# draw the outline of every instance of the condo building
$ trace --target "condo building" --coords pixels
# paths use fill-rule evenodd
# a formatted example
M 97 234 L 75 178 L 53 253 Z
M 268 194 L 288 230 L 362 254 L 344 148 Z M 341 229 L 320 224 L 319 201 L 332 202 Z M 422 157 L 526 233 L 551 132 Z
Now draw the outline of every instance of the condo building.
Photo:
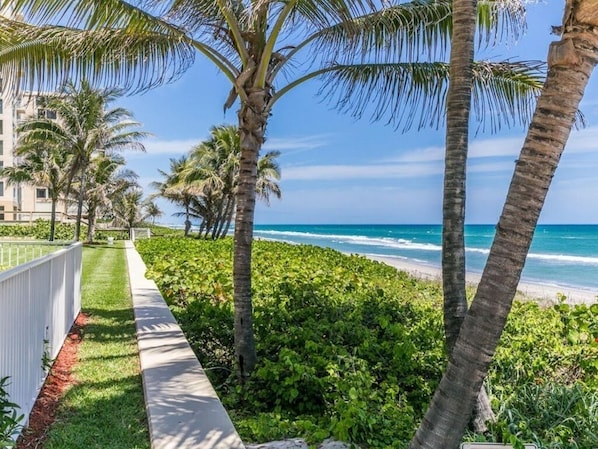
M 42 95 L 35 95 L 28 93 L 23 93 L 9 96 L 2 87 L 0 78 L 0 168 L 14 166 L 18 161 L 15 151 L 18 137 L 16 131 L 17 125 L 26 119 L 37 116 L 55 119 L 57 115 L 52 111 L 44 107 L 46 98 Z M 8 182 L 6 178 L 0 177 L 0 222 L 28 222 L 40 218 L 50 219 L 51 207 L 47 187 L 22 183 L 16 184 Z

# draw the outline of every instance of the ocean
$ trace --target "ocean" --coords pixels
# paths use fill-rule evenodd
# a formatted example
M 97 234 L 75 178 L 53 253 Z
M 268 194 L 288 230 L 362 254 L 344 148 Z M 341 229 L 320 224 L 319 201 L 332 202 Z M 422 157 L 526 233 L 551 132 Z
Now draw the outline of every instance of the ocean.
M 441 225 L 256 225 L 254 233 L 256 237 L 333 248 L 343 252 L 398 258 L 421 264 L 440 267 L 441 261 Z M 598 290 L 598 225 L 539 225 L 536 229 L 533 241 L 522 276 L 522 281 L 558 286 L 567 286 L 584 289 Z M 494 225 L 467 225 L 465 233 L 467 270 L 471 272 L 482 272 L 494 235 Z

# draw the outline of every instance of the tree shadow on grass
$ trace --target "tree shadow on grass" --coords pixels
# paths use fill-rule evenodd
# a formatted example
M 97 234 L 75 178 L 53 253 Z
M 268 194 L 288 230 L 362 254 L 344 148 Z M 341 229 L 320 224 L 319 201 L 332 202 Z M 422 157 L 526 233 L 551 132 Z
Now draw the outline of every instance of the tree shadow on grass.
M 131 308 L 109 310 L 98 308 L 85 308 L 84 312 L 90 315 L 90 321 L 85 328 L 84 333 L 84 338 L 98 342 L 104 342 L 130 340 L 135 338 L 135 330 L 134 317 Z
M 117 373 L 112 373 L 116 377 L 100 381 L 78 383 L 71 387 L 65 396 L 58 413 L 57 420 L 50 430 L 44 449 L 108 448 L 113 449 L 144 449 L 150 446 L 141 379 L 139 375 L 124 377 L 117 377 Z M 104 377 L 111 373 L 103 373 Z

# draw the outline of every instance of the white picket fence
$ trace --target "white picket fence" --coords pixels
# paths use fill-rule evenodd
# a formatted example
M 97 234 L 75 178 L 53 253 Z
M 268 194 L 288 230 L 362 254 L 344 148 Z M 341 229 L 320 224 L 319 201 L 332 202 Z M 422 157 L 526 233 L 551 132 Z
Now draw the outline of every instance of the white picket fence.
M 0 273 L 0 377 L 10 376 L 7 390 L 11 401 L 19 405 L 19 412 L 28 417 L 47 374 L 45 362 L 55 358 L 61 348 L 67 334 L 81 308 L 81 275 L 82 247 L 81 243 L 74 243 L 63 249 Z

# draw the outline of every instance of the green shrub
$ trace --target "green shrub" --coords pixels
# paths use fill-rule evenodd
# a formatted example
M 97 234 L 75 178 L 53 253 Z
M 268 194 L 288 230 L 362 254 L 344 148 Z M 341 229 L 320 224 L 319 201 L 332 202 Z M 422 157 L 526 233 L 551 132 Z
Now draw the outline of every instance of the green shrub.
M 250 380 L 240 385 L 234 374 L 232 279 L 232 240 L 209 241 L 177 238 L 160 238 L 136 242 L 151 278 L 155 279 L 245 441 L 261 441 L 300 436 L 316 443 L 328 436 L 373 448 L 406 448 L 440 379 L 445 363 L 442 321 L 442 292 L 439 283 L 417 280 L 386 265 L 328 249 L 266 241 L 254 241 L 252 284 L 254 331 L 259 362 Z M 568 306 L 562 303 L 544 310 L 534 302 L 515 303 L 488 377 L 493 406 L 500 418 L 489 438 L 517 442 L 519 435 L 504 410 L 521 410 L 517 397 L 533 402 L 532 388 L 557 384 L 579 392 L 579 404 L 586 404 L 587 424 L 573 430 L 586 433 L 575 441 L 593 441 L 590 426 L 598 384 L 598 306 Z M 540 407 L 524 409 L 534 434 L 520 432 L 525 441 L 537 434 L 547 445 L 553 437 L 546 421 L 538 417 Z M 544 400 L 545 413 L 559 414 L 555 401 Z M 561 440 L 565 442 L 568 430 L 563 427 Z M 470 438 L 485 440 L 483 434 Z
M 19 415 L 17 411 L 19 407 L 15 403 L 10 402 L 6 387 L 8 383 L 8 377 L 0 378 L 0 448 L 9 448 L 14 447 L 14 443 L 13 438 L 20 429 L 21 427 L 19 423 L 23 420 L 23 415 Z
M 48 220 L 38 219 L 31 224 L 18 224 L 0 225 L 0 237 L 23 238 L 44 240 L 48 240 L 50 233 L 50 224 Z M 74 224 L 68 223 L 56 223 L 55 230 L 55 240 L 72 240 L 74 233 Z
M 598 447 L 598 392 L 587 388 L 582 384 L 567 385 L 549 384 L 531 384 L 518 389 L 517 393 L 504 400 L 499 406 L 497 423 L 491 426 L 491 431 L 494 441 L 502 441 L 510 443 L 521 442 L 533 442 L 540 449 L 578 449 Z

